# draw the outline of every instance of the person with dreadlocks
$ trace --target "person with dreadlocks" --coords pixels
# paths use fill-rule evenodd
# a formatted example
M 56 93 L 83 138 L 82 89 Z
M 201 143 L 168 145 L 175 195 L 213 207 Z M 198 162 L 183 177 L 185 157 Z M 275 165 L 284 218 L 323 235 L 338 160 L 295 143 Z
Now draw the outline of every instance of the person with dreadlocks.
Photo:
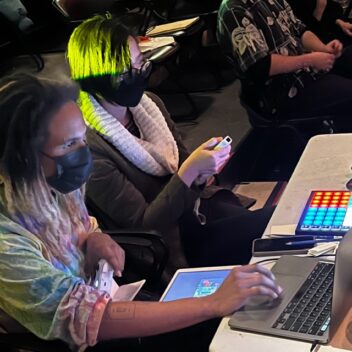
M 214 186 L 204 186 L 207 178 L 215 174 L 229 158 L 230 146 L 219 150 L 212 149 L 222 138 L 213 138 L 204 143 L 190 154 L 185 148 L 182 139 L 161 100 L 154 94 L 145 91 L 152 64 L 144 59 L 139 49 L 137 41 L 117 18 L 96 16 L 85 21 L 74 30 L 68 43 L 67 56 L 72 77 L 81 87 L 79 103 L 88 127 L 87 140 L 92 152 L 94 162 L 93 173 L 87 185 L 87 196 L 111 226 L 127 228 L 138 227 L 155 229 L 164 234 L 165 239 L 171 250 L 170 268 L 189 265 L 195 266 L 224 265 L 238 263 L 247 263 L 251 255 L 251 244 L 253 239 L 261 236 L 273 211 L 272 207 L 250 212 L 242 203 L 241 199 L 228 190 Z
M 43 339 L 59 339 L 68 343 L 73 349 L 82 350 L 101 341 L 119 338 L 148 336 L 179 329 L 228 314 L 240 308 L 250 297 L 258 294 L 275 298 L 282 292 L 269 270 L 257 265 L 244 266 L 233 271 L 215 293 L 206 297 L 185 299 L 171 302 L 113 302 L 108 294 L 89 285 L 87 264 L 94 266 L 100 257 L 106 259 L 117 273 L 124 270 L 124 251 L 108 236 L 100 232 L 93 218 L 89 217 L 83 200 L 84 184 L 90 172 L 91 156 L 85 140 L 86 127 L 79 108 L 76 103 L 78 89 L 73 85 L 22 75 L 5 78 L 0 84 L 0 312 L 0 324 L 11 332 L 28 330 Z M 156 352 L 155 345 L 150 344 L 150 350 Z M 140 351 L 149 351 L 142 346 Z M 116 352 L 116 346 L 109 349 Z M 166 350 L 173 351 L 172 345 Z M 110 351 L 103 346 L 102 351 Z

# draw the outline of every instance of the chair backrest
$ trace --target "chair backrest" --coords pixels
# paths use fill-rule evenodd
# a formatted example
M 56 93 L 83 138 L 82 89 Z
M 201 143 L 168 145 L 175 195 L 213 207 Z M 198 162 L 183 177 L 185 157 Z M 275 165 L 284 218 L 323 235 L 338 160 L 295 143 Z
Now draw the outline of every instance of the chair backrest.
M 169 253 L 168 249 L 161 235 L 154 230 L 138 229 L 123 229 L 116 224 L 107 214 L 99 209 L 91 198 L 86 197 L 86 203 L 89 213 L 96 218 L 101 229 L 105 232 L 111 235 L 114 240 L 124 248 L 126 257 L 126 271 L 129 280 L 145 279 L 153 285 L 160 284 L 162 274 L 168 261 Z
M 102 13 L 107 11 L 111 9 L 113 5 L 115 0 L 52 0 L 52 5 L 66 17 L 72 20 L 82 20 L 90 17 L 97 13 Z
M 272 127 L 278 122 L 275 119 L 271 120 L 267 118 L 262 114 L 251 104 L 247 101 L 245 96 L 243 95 L 245 94 L 240 93 L 240 103 L 242 107 L 246 110 L 249 120 L 249 121 L 252 126 L 253 127 L 257 127 L 261 128 L 266 127 Z

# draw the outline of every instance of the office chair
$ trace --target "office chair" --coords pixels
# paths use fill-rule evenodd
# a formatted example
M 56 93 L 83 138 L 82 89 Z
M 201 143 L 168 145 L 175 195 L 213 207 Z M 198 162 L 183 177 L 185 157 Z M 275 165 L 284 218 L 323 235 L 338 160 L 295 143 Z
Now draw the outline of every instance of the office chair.
M 1 44 L 4 50 L 4 56 L 7 60 L 17 56 L 27 56 L 32 59 L 35 64 L 36 68 L 38 72 L 42 70 L 44 66 L 44 61 L 40 54 L 32 47 L 30 42 L 30 38 L 35 33 L 36 29 L 34 25 L 25 29 L 23 31 L 14 23 L 7 17 L 4 14 L 0 13 L 0 24 L 1 32 L 4 37 Z
M 114 4 L 115 0 L 52 0 L 52 5 L 64 13 L 64 15 L 72 20 L 76 21 L 83 20 L 92 16 L 98 13 L 104 13 L 110 10 Z
M 162 283 L 162 274 L 167 263 L 169 254 L 168 249 L 162 237 L 162 235 L 153 230 L 135 229 L 116 229 L 116 225 L 113 219 L 112 219 L 97 207 L 94 201 L 86 195 L 86 203 L 89 213 L 97 219 L 100 228 L 103 232 L 108 234 L 125 250 L 126 262 L 124 276 L 125 281 L 129 282 L 143 279 L 147 279 L 146 286 L 153 291 L 163 289 L 166 283 Z

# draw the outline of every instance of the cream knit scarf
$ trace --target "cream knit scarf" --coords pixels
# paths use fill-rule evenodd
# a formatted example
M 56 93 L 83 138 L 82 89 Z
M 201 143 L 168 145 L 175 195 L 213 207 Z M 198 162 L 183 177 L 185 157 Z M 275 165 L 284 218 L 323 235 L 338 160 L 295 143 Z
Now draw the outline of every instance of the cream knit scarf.
M 150 97 L 144 94 L 139 104 L 133 108 L 129 108 L 133 116 L 134 121 L 140 132 L 140 139 L 133 135 L 114 117 L 103 108 L 92 96 L 85 93 L 81 93 L 81 106 L 86 123 L 100 134 L 105 139 L 109 142 L 126 158 L 137 167 L 146 173 L 157 176 L 163 176 L 169 174 L 173 174 L 178 170 L 179 156 L 176 142 L 160 110 Z

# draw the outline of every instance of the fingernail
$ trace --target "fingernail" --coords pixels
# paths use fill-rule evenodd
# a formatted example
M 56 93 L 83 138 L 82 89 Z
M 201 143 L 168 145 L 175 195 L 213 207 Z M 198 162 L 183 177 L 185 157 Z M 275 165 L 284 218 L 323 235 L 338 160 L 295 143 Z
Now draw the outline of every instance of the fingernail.
M 283 291 L 282 287 L 280 286 L 278 286 L 278 291 L 280 295 Z
M 121 277 L 122 277 L 122 275 L 121 271 L 117 271 L 116 274 L 116 276 Z
M 279 297 L 278 294 L 274 293 L 274 299 L 278 298 Z

